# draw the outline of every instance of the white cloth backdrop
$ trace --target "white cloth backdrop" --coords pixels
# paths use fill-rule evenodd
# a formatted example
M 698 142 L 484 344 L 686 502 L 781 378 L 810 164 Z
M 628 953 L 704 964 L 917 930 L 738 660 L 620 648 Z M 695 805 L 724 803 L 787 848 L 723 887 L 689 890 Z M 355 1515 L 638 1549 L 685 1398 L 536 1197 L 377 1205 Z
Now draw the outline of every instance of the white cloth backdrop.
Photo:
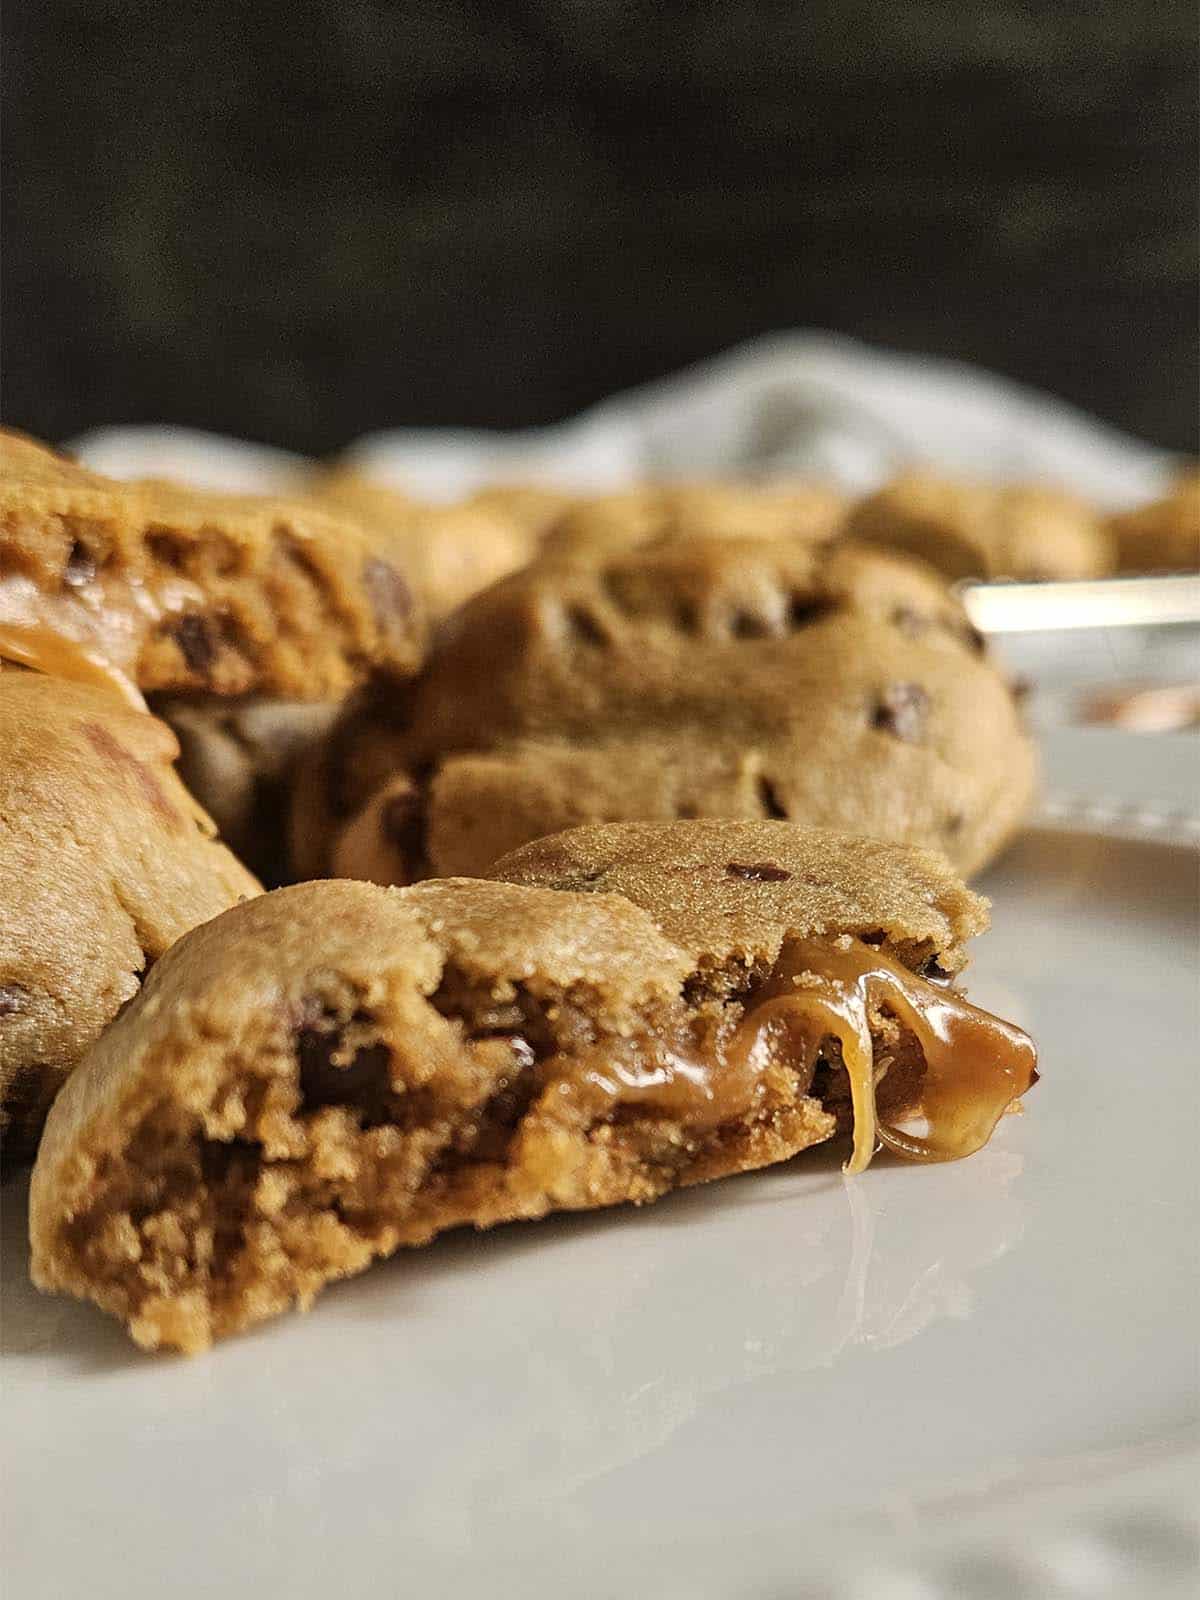
M 923 462 L 950 472 L 1057 482 L 1116 508 L 1159 494 L 1176 464 L 1170 455 L 1112 429 L 1062 401 L 968 365 L 877 350 L 847 338 L 812 331 L 766 336 L 667 379 L 612 397 L 559 426 L 508 433 L 473 430 L 396 429 L 369 434 L 348 447 L 342 458 L 375 476 L 432 499 L 452 499 L 488 481 L 538 478 L 585 492 L 619 487 L 637 478 L 749 474 L 760 477 L 812 475 L 857 491 L 870 490 L 905 462 Z M 99 429 L 74 442 L 81 459 L 113 476 L 167 475 L 218 488 L 256 490 L 288 486 L 305 463 L 285 452 L 186 429 L 150 426 Z

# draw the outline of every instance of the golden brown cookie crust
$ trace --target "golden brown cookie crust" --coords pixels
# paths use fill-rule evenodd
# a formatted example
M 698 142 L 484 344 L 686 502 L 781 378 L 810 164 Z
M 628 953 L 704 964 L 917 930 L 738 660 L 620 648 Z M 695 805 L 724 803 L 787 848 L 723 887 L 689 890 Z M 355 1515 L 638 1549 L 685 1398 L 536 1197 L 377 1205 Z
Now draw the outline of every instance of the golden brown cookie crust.
M 1004 485 L 946 478 L 914 470 L 896 478 L 877 493 L 862 500 L 850 513 L 845 526 L 848 537 L 900 550 L 924 560 L 951 579 L 1066 579 L 1104 576 L 1114 568 L 1112 541 L 1097 512 L 1079 497 L 1048 487 L 1022 484 Z
M 259 890 L 256 881 L 225 848 L 172 769 L 176 742 L 164 724 L 126 707 L 108 692 L 7 669 L 0 673 L 0 830 L 4 843 L 4 881 L 0 895 L 0 1128 L 8 1124 L 4 1147 L 10 1159 L 33 1146 L 52 1097 L 86 1050 L 123 1004 L 136 993 L 145 971 L 181 933 Z
M 309 700 L 340 696 L 374 669 L 403 676 L 415 670 L 422 648 L 423 624 L 405 576 L 360 524 L 298 500 L 212 494 L 154 481 L 118 482 L 88 471 L 21 437 L 0 433 L 0 650 L 27 664 L 61 673 L 66 647 L 85 659 L 107 663 L 114 678 L 139 691 L 204 692 L 225 696 L 258 693 Z M 56 663 L 48 665 L 38 655 L 43 646 L 55 647 Z
M 698 853 L 752 857 L 766 850 L 798 870 L 768 898 L 745 876 L 735 881 L 754 908 L 746 916 L 719 886 L 696 878 L 686 907 L 671 907 L 654 886 L 670 868 L 671 844 L 638 840 L 627 871 L 614 858 L 622 844 L 612 832 L 531 862 L 528 870 L 620 872 L 674 918 L 689 947 L 674 943 L 643 908 L 620 895 L 457 879 L 396 891 L 342 881 L 302 885 L 241 906 L 183 938 L 156 967 L 143 992 L 98 1043 L 53 1108 L 30 1191 L 33 1273 L 40 1286 L 88 1297 L 126 1321 L 139 1343 L 193 1350 L 272 1314 L 406 1244 L 421 1244 L 446 1227 L 540 1217 L 546 1212 L 652 1199 L 671 1188 L 782 1160 L 844 1126 L 782 1055 L 760 1063 L 751 1097 L 735 1116 L 697 1121 L 632 1085 L 596 1098 L 594 1081 L 562 1074 L 574 1063 L 648 1059 L 684 1025 L 707 1032 L 734 1025 L 783 940 L 800 929 L 881 939 L 898 959 L 962 965 L 961 943 L 985 921 L 984 906 L 926 857 L 882 848 L 857 857 L 853 843 L 785 838 L 783 830 L 709 831 Z M 876 1011 L 871 1024 L 896 1064 L 910 1060 L 902 1030 Z M 847 867 L 854 874 L 839 900 L 836 878 Z
M 647 912 L 662 932 L 700 968 L 760 971 L 777 958 L 783 937 L 877 934 L 915 970 L 936 954 L 945 970 L 957 972 L 966 960 L 965 942 L 988 929 L 988 901 L 966 888 L 941 854 L 778 821 L 696 820 L 684 824 L 642 821 L 584 826 L 530 842 L 496 862 L 487 876 L 498 880 L 566 891 L 621 895 Z

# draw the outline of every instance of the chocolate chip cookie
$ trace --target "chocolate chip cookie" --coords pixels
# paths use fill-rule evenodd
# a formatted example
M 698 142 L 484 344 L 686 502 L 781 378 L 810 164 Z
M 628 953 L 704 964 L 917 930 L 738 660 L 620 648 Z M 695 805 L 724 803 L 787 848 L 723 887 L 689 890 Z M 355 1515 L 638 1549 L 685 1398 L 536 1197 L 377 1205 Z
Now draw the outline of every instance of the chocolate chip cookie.
M 600 562 L 545 559 L 478 597 L 452 619 L 408 701 L 378 696 L 342 720 L 296 797 L 295 838 L 308 871 L 409 881 L 419 876 L 482 872 L 501 854 L 530 838 L 587 822 L 698 817 L 777 818 L 943 849 L 959 870 L 972 873 L 990 859 L 1023 817 L 1033 788 L 1034 756 L 1012 693 L 946 585 L 933 572 L 904 558 L 844 543 L 820 548 L 792 540 L 693 540 L 647 546 Z
M 317 481 L 312 490 L 315 503 L 356 519 L 395 551 L 396 562 L 407 574 L 431 618 L 438 619 L 490 583 L 525 564 L 535 552 L 539 538 L 527 518 L 505 511 L 502 502 L 477 501 L 451 505 L 427 505 L 348 470 L 338 470 Z
M 1074 495 L 1041 486 L 952 480 L 917 471 L 900 476 L 877 493 L 861 501 L 847 517 L 847 536 L 902 550 L 925 560 L 951 579 L 1070 579 L 1103 576 L 1113 569 L 1112 539 L 1096 510 Z
M 1168 495 L 1157 501 L 1111 518 L 1108 527 L 1116 543 L 1118 567 L 1124 573 L 1177 572 L 1182 573 L 1200 571 L 1200 469 L 1180 476 Z
M 4 841 L 0 907 L 0 1121 L 7 1159 L 31 1149 L 53 1097 L 85 1051 L 138 988 L 147 969 L 179 935 L 258 890 L 257 882 L 214 837 L 212 824 L 187 793 L 172 768 L 176 740 L 162 723 L 123 704 L 106 689 L 52 680 L 34 673 L 9 669 L 0 673 L 0 836 Z
M 668 1190 L 777 1162 L 852 1126 L 852 1169 L 861 1171 L 879 1141 L 916 1160 L 947 1159 L 976 1149 L 1035 1075 L 1033 1047 L 1020 1031 L 968 1006 L 948 981 L 987 914 L 936 855 L 766 824 L 680 825 L 655 831 L 596 830 L 517 858 L 510 870 L 557 885 L 452 880 L 392 891 L 349 881 L 298 885 L 240 906 L 184 938 L 156 965 L 142 993 L 95 1046 L 52 1110 L 31 1186 L 32 1270 L 39 1286 L 89 1298 L 124 1321 L 140 1345 L 193 1351 L 316 1295 L 325 1284 L 451 1227 L 538 1218 L 549 1212 L 653 1200 Z

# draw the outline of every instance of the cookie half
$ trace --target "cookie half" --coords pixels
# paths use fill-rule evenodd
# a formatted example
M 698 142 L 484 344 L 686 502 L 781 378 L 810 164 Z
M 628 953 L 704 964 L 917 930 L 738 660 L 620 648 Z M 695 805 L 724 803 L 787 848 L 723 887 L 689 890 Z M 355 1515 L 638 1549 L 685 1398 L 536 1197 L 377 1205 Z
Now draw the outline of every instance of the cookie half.
M 671 1189 L 780 1161 L 853 1125 L 856 1168 L 869 1161 L 877 1134 L 917 1159 L 938 1159 L 974 1148 L 1033 1077 L 1033 1049 L 1020 1032 L 972 1010 L 947 984 L 986 911 L 935 856 L 777 827 L 691 835 L 679 824 L 650 848 L 637 842 L 626 868 L 620 839 L 562 845 L 513 871 L 596 873 L 592 892 L 504 882 L 436 881 L 397 891 L 341 881 L 296 886 L 240 906 L 179 941 L 71 1080 L 53 1108 L 30 1190 L 33 1272 L 38 1285 L 92 1299 L 124 1321 L 140 1344 L 192 1350 L 315 1296 L 324 1284 L 443 1231 L 654 1198 Z M 692 912 L 674 927 L 622 894 L 593 892 L 602 874 L 622 872 L 632 888 L 673 871 L 689 882 Z M 925 1136 L 903 1130 L 917 1108 L 928 1108 Z
M 373 669 L 409 674 L 420 659 L 423 625 L 406 577 L 359 524 L 294 500 L 213 494 L 157 481 L 118 482 L 87 471 L 23 439 L 0 434 L 0 653 L 60 676 L 108 677 L 142 692 L 203 692 L 224 696 L 262 694 L 311 700 L 340 696 Z
M 54 1095 L 102 1030 L 137 991 L 148 968 L 185 931 L 259 891 L 257 882 L 214 836 L 213 826 L 180 782 L 171 764 L 178 750 L 170 729 L 144 713 L 126 707 L 107 690 L 48 679 L 32 672 L 0 672 L 0 829 L 4 842 L 0 911 L 0 1122 L 7 1160 L 31 1150 Z

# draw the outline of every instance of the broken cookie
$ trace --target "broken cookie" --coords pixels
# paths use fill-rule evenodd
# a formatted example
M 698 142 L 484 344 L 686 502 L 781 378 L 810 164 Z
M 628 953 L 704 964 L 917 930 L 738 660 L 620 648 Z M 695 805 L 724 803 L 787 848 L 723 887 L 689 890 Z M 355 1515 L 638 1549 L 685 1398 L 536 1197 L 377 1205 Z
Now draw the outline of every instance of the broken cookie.
M 100 1039 L 53 1108 L 31 1187 L 32 1270 L 38 1286 L 89 1298 L 124 1321 L 140 1345 L 193 1351 L 316 1295 L 325 1284 L 444 1231 L 656 1198 L 671 1189 L 778 1162 L 847 1128 L 855 1135 L 850 1169 L 861 1171 L 879 1141 L 914 1159 L 946 1159 L 975 1150 L 1034 1077 L 1034 1050 L 1022 1032 L 969 1006 L 952 987 L 968 938 L 986 925 L 986 908 L 934 854 L 766 823 L 591 830 L 534 847 L 502 868 L 527 882 L 440 880 L 397 891 L 349 881 L 299 885 L 240 906 L 184 938 L 155 967 L 142 993 Z

